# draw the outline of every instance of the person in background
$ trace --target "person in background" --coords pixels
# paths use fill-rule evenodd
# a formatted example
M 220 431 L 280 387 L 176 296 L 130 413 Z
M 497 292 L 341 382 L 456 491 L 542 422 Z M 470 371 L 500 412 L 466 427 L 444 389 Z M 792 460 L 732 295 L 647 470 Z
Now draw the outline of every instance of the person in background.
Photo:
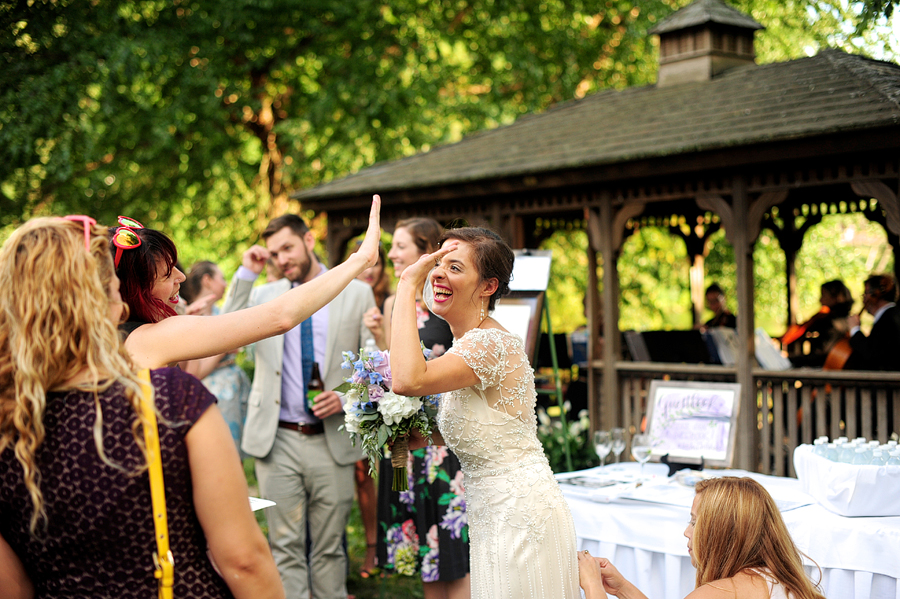
M 152 556 L 156 548 L 141 407 L 143 392 L 132 360 L 122 346 L 116 326 L 127 314 L 110 254 L 106 230 L 87 217 L 37 218 L 16 229 L 0 250 L 0 489 L 0 596 L 14 599 L 69 597 L 136 599 L 157 596 Z M 158 412 L 159 441 L 166 488 L 168 529 L 175 563 L 174 596 L 181 598 L 281 598 L 285 596 L 271 553 L 248 504 L 246 481 L 233 444 L 212 395 L 194 378 L 172 367 L 151 371 L 152 400 Z
M 329 304 L 317 308 L 311 317 L 279 335 L 257 342 L 255 349 L 255 368 L 241 448 L 254 459 L 261 495 L 277 503 L 267 510 L 271 548 L 289 598 L 346 599 L 347 557 L 343 542 L 354 496 L 354 464 L 362 458 L 362 451 L 353 447 L 347 434 L 338 429 L 344 424 L 343 400 L 333 389 L 343 383 L 342 351 L 359 350 L 371 337 L 362 317 L 375 303 L 371 287 L 354 278 Z M 320 282 L 347 262 L 327 270 L 314 255 L 316 238 L 301 217 L 289 214 L 273 219 L 261 235 L 267 247 L 253 246 L 245 252 L 223 308 L 228 316 L 239 316 L 299 291 L 319 288 Z M 253 288 L 253 284 L 270 256 L 285 278 Z M 317 364 L 326 390 L 311 398 L 308 385 Z M 366 266 L 376 264 L 377 244 L 371 247 L 372 260 Z M 368 236 L 361 249 L 371 242 Z M 311 546 L 307 557 L 307 537 Z
M 466 598 L 470 596 L 468 527 L 461 467 L 458 458 L 445 447 L 435 445 L 410 451 L 407 471 L 409 478 L 408 491 L 400 493 L 392 491 L 392 476 L 383 474 L 379 479 L 378 506 L 379 534 L 378 541 L 378 563 L 388 571 L 409 575 L 418 571 L 423 581 L 425 599 Z M 425 218 L 414 218 L 399 221 L 394 231 L 389 258 L 392 262 L 397 276 L 422 256 L 437 249 L 442 229 L 436 220 Z M 430 312 L 422 299 L 423 288 L 416 289 L 416 320 L 419 340 L 438 357 L 451 347 L 454 337 L 448 324 Z M 385 302 L 385 313 L 373 309 L 368 315 L 366 321 L 381 349 L 388 349 L 395 296 L 391 295 Z M 411 556 L 403 547 L 429 547 L 426 552 Z M 391 473 L 391 460 L 385 457 L 380 465 L 380 473 Z
M 390 279 L 386 267 L 386 257 L 383 248 L 379 245 L 379 260 L 377 264 L 369 269 L 360 274 L 357 278 L 372 287 L 376 302 L 376 307 L 383 312 L 385 301 L 389 293 L 389 285 Z M 354 242 L 357 247 L 361 240 Z
M 864 309 L 874 317 L 874 323 L 868 337 L 860 331 L 860 320 L 857 314 L 850 315 L 849 322 L 851 329 L 850 344 L 852 351 L 846 368 L 864 370 L 900 371 L 900 312 L 896 305 L 898 294 L 897 282 L 892 275 L 871 275 L 865 282 L 865 289 L 863 299 Z
M 807 577 L 798 551 L 774 501 L 765 489 L 751 478 L 721 477 L 698 482 L 685 535 L 692 564 L 696 569 L 696 588 L 685 599 L 825 599 L 819 589 Z M 589 551 L 578 551 L 580 583 L 587 599 L 605 599 L 607 594 L 626 599 L 647 599 L 645 595 L 621 575 L 608 559 L 590 556 Z
M 211 316 L 176 315 L 174 308 L 180 297 L 180 287 L 185 277 L 176 267 L 177 251 L 173 242 L 164 233 L 142 227 L 135 220 L 120 218 L 120 222 L 131 223 L 110 230 L 110 244 L 117 275 L 121 282 L 122 296 L 130 311 L 129 321 L 119 327 L 125 338 L 124 345 L 137 365 L 148 367 L 158 367 L 233 351 L 262 339 L 282 334 L 302 322 L 337 295 L 361 272 L 376 262 L 380 239 L 380 197 L 376 195 L 373 199 L 366 239 L 360 249 L 351 258 L 325 273 L 314 286 L 292 290 L 264 305 L 255 306 L 239 314 L 223 314 Z
M 356 494 L 364 529 L 366 541 L 366 554 L 359 574 L 361 578 L 369 578 L 377 571 L 377 556 L 376 552 L 378 535 L 377 502 L 375 484 L 369 473 L 368 459 L 364 457 L 356 463 L 354 476 L 356 485 Z M 374 266 L 360 274 L 357 279 L 372 287 L 373 294 L 375 298 L 376 308 L 380 313 L 387 295 L 389 278 L 385 266 L 386 258 L 383 248 L 379 245 L 379 260 Z M 354 246 L 358 247 L 361 240 L 354 242 Z
M 705 323 L 702 328 L 706 329 L 714 327 L 721 327 L 736 328 L 736 318 L 728 309 L 726 303 L 726 298 L 723 290 L 717 283 L 713 283 L 706 288 L 705 297 L 706 307 L 713 312 L 714 316 Z
M 822 284 L 820 290 L 820 310 L 802 325 L 792 325 L 782 338 L 782 343 L 786 346 L 797 342 L 808 343 L 810 351 L 806 354 L 800 353 L 789 357 L 793 366 L 823 367 L 830 351 L 838 341 L 847 337 L 850 329 L 849 316 L 853 303 L 852 295 L 842 280 L 833 280 Z
M 235 362 L 237 352 L 230 352 L 198 360 L 192 360 L 184 363 L 183 369 L 201 380 L 208 390 L 216 396 L 219 408 L 228 426 L 237 448 L 240 446 L 250 388 L 250 380 L 244 370 Z M 226 282 L 220 268 L 212 261 L 202 261 L 196 263 L 191 267 L 181 288 L 181 296 L 193 307 L 197 302 L 202 304 L 197 314 L 208 316 L 219 314 L 219 310 L 215 303 L 222 299 L 226 289 Z

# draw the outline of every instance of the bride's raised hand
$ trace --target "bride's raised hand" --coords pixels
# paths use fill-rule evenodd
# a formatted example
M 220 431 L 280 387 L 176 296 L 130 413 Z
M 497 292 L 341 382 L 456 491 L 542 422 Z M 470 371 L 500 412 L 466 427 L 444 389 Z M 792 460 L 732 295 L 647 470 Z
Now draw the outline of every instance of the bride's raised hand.
M 374 266 L 377 262 L 379 257 L 379 247 L 381 240 L 380 215 L 381 200 L 380 195 L 374 194 L 370 212 L 368 226 L 364 240 L 354 254 L 366 260 L 364 269 Z
M 459 241 L 451 239 L 445 242 L 442 247 L 433 253 L 423 255 L 412 265 L 404 269 L 400 277 L 400 281 L 410 284 L 416 289 L 420 289 L 424 284 L 429 274 L 440 262 L 442 258 L 459 247 Z

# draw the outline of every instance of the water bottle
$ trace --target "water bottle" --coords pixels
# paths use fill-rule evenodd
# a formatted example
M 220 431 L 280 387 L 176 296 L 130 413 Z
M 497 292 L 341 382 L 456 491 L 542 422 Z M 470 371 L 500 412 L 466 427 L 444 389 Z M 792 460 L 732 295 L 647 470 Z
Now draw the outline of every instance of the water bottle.
M 882 450 L 876 448 L 873 452 L 873 457 L 870 465 L 878 466 L 882 466 L 887 464 L 887 460 Z
M 827 440 L 820 437 L 814 441 L 813 452 L 815 455 L 824 457 L 827 449 Z
M 868 440 L 864 437 L 857 437 L 857 438 L 853 440 L 859 445 L 865 444 L 867 441 Z
M 886 463 L 887 466 L 900 466 L 900 449 L 894 449 L 890 451 L 890 456 Z
M 829 460 L 833 462 L 837 462 L 839 455 L 839 449 L 837 443 L 828 443 L 827 446 L 824 457 Z
M 856 444 L 857 442 L 853 441 L 845 443 L 841 446 L 838 462 L 851 464 L 855 456 Z
M 379 350 L 373 338 L 369 338 L 366 342 L 364 348 L 366 353 L 371 356 L 375 352 Z
M 867 454 L 867 448 L 864 446 L 858 446 L 855 448 L 855 452 L 851 462 L 851 464 L 856 465 L 867 465 L 871 462 L 871 458 Z

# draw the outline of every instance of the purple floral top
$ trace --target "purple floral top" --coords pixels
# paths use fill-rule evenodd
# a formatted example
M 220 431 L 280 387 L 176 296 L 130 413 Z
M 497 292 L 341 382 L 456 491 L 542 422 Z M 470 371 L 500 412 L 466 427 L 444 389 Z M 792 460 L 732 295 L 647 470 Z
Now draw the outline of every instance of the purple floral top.
M 136 477 L 106 464 L 100 459 L 92 436 L 96 410 L 93 392 L 72 391 L 49 394 L 44 419 L 46 436 L 37 453 L 47 523 L 33 535 L 28 531 L 33 505 L 24 484 L 22 468 L 9 446 L 0 455 L 0 533 L 20 558 L 36 588 L 36 597 L 104 597 L 122 599 L 154 597 L 157 589 L 152 556 L 155 549 L 149 482 L 146 470 Z M 192 504 L 192 485 L 184 435 L 215 400 L 197 379 L 173 367 L 152 371 L 151 381 L 156 390 L 171 547 L 176 562 L 174 597 L 232 597 L 226 586 L 212 568 L 207 557 L 205 538 Z M 144 460 L 130 428 L 137 416 L 125 397 L 122 384 L 116 383 L 99 396 L 103 420 L 103 444 L 108 459 L 132 472 Z

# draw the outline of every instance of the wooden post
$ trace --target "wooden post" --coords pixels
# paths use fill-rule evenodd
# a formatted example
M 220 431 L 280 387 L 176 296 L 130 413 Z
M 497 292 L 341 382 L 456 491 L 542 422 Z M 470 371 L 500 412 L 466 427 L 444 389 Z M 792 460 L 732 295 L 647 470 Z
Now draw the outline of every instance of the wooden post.
M 597 353 L 599 330 L 598 324 L 604 322 L 598 288 L 597 265 L 597 254 L 600 250 L 600 230 L 599 217 L 595 208 L 585 208 L 585 218 L 587 223 L 588 237 L 587 251 L 588 273 L 585 303 L 586 307 L 587 326 L 589 331 L 587 352 L 588 360 L 587 376 L 588 408 L 592 430 L 598 430 L 600 425 L 599 402 L 595 400 L 600 395 L 593 369 L 593 362 L 603 357 Z
M 753 240 L 747 226 L 742 226 L 749 221 L 750 203 L 746 182 L 743 176 L 736 176 L 733 185 L 732 210 L 734 227 L 731 236 L 735 254 L 737 285 L 737 328 L 740 350 L 736 358 L 736 380 L 741 386 L 740 411 L 738 421 L 737 438 L 736 467 L 750 471 L 758 471 L 759 435 L 757 428 L 757 417 L 756 394 L 752 372 L 755 361 L 754 342 L 754 313 Z
M 615 242 L 614 228 L 615 218 L 611 196 L 604 192 L 601 196 L 599 223 L 601 234 L 601 253 L 603 261 L 603 288 L 602 301 L 604 318 L 603 323 L 603 376 L 600 409 L 600 428 L 608 428 L 619 426 L 619 405 L 620 401 L 618 379 L 616 364 L 620 354 L 619 309 L 619 285 L 617 268 L 618 248 Z

